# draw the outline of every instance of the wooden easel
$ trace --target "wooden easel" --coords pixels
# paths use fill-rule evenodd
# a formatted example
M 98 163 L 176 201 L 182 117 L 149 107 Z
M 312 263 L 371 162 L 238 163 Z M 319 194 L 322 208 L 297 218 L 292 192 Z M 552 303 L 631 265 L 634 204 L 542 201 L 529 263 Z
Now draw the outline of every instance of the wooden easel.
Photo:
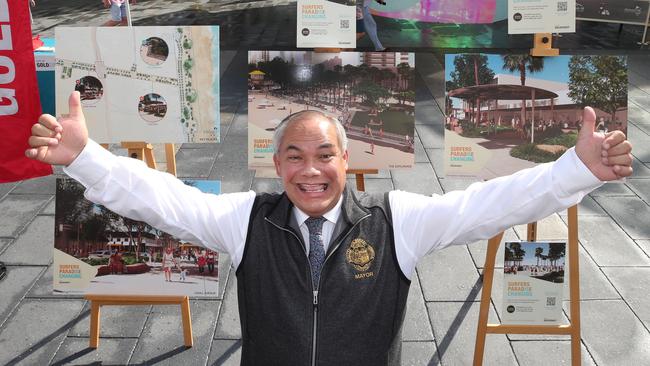
M 99 347 L 100 315 L 101 306 L 110 305 L 181 305 L 181 310 L 183 327 L 184 345 L 187 347 L 193 347 L 192 326 L 190 313 L 189 296 L 150 296 L 128 295 L 94 295 L 90 294 L 85 296 L 85 299 L 91 301 L 90 330 L 89 347 L 94 349 Z
M 89 348 L 98 348 L 99 344 L 100 318 L 101 306 L 112 305 L 121 305 L 125 306 L 138 305 L 180 305 L 183 328 L 184 344 L 187 348 L 193 346 L 192 326 L 191 321 L 189 301 L 189 297 L 180 295 L 107 295 L 89 294 L 84 296 L 85 299 L 91 302 L 90 327 Z M 121 146 L 127 149 L 130 157 L 145 161 L 150 168 L 156 169 L 156 164 L 153 152 L 153 146 L 145 142 L 122 142 Z M 167 172 L 176 176 L 176 165 L 173 142 L 165 144 Z M 108 148 L 108 144 L 101 144 L 104 148 Z
M 355 175 L 356 183 L 357 190 L 361 192 L 361 191 L 365 191 L 365 187 L 364 174 L 378 174 L 378 170 L 376 169 L 354 169 L 350 170 L 347 170 L 346 173 L 349 174 L 353 174 Z
M 503 236 L 503 232 L 490 239 L 488 245 L 483 274 L 483 283 L 473 365 L 481 366 L 483 362 L 486 334 L 548 334 L 559 335 L 566 334 L 571 336 L 571 366 L 581 366 L 580 315 L 579 262 L 577 205 L 568 208 L 568 241 L 569 279 L 570 323 L 566 325 L 518 325 L 488 324 L 488 318 L 497 252 Z M 536 241 L 536 223 L 528 224 L 527 241 Z
M 559 56 L 559 49 L 552 47 L 552 33 L 535 33 L 534 36 L 534 45 L 530 52 L 532 56 Z

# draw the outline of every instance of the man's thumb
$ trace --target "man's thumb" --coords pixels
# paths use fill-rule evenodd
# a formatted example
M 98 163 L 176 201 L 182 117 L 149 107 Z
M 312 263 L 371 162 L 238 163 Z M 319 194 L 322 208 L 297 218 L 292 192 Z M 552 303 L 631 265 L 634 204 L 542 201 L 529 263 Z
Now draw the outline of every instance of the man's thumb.
M 83 115 L 83 113 L 80 100 L 80 93 L 77 91 L 75 91 L 70 94 L 68 102 L 69 106 L 69 111 L 68 115 L 71 117 L 78 117 Z
M 585 107 L 583 111 L 583 115 L 582 126 L 579 133 L 580 135 L 584 135 L 591 136 L 595 130 L 596 115 L 594 110 L 590 107 Z

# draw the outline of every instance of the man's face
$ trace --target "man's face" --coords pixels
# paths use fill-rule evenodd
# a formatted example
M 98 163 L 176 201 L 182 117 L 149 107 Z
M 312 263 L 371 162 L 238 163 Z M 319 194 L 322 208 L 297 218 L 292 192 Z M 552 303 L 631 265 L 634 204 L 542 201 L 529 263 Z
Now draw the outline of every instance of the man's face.
M 282 178 L 285 190 L 292 203 L 308 215 L 312 217 L 319 217 L 334 207 L 338 201 L 345 187 L 348 152 L 341 150 L 334 125 L 325 119 L 317 117 L 308 118 L 301 120 L 293 121 L 286 128 L 283 139 L 278 151 L 273 157 L 277 174 Z

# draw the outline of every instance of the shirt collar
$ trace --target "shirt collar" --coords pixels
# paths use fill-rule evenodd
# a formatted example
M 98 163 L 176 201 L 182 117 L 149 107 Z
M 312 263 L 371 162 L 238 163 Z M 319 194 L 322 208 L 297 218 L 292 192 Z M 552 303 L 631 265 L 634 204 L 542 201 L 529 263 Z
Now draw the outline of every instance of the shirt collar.
M 330 210 L 321 216 L 331 223 L 336 224 L 340 216 L 341 212 L 341 208 L 343 199 L 343 195 L 341 195 L 336 205 Z M 310 216 L 305 213 L 296 206 L 294 204 L 293 209 L 293 213 L 296 220 L 299 226 L 303 225 L 303 224 Z

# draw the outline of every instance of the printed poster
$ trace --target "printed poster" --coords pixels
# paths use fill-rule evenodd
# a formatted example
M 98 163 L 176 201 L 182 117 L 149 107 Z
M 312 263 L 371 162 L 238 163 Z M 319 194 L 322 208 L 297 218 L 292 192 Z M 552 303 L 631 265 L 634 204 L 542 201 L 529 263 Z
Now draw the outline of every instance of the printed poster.
M 145 223 L 129 219 L 84 199 L 84 186 L 71 179 L 57 179 L 56 195 L 53 290 L 55 294 L 73 295 L 94 294 L 129 295 L 185 295 L 204 298 L 215 298 L 219 291 L 219 253 L 190 242 L 182 241 Z M 220 181 L 184 180 L 185 184 L 195 187 L 206 193 L 220 194 Z
M 562 308 L 565 269 L 566 243 L 562 242 L 506 242 L 504 256 L 504 275 L 502 324 L 551 325 L 563 323 Z
M 412 167 L 414 162 L 414 130 L 415 118 L 414 53 L 371 52 L 367 53 L 348 52 L 336 53 L 319 53 L 303 51 L 249 51 L 248 98 L 248 168 L 261 170 L 273 168 L 273 133 L 280 122 L 289 115 L 304 110 L 317 110 L 337 119 L 344 125 L 348 139 L 349 169 L 391 169 Z
M 298 0 L 297 5 L 297 16 L 296 47 L 301 48 L 331 47 L 338 48 L 356 48 L 356 0 L 338 0 L 334 1 L 320 0 Z
M 576 16 L 576 0 L 508 0 L 508 34 L 558 33 L 575 32 Z
M 91 138 L 99 143 L 116 143 L 124 141 L 146 141 L 150 143 L 181 143 L 185 142 L 206 143 L 219 141 L 220 114 L 219 99 L 219 26 L 158 26 L 154 27 L 56 27 L 56 113 L 65 113 L 69 94 L 74 90 L 80 92 L 82 105 Z
M 557 160 L 565 151 L 575 145 L 578 131 L 582 123 L 583 106 L 592 106 L 596 113 L 596 130 L 604 133 L 615 130 L 627 131 L 628 96 L 627 61 L 625 57 L 605 55 L 601 56 L 579 55 L 574 56 L 536 57 L 525 55 L 447 54 L 445 58 L 446 95 L 444 168 L 446 175 L 486 180 L 507 175 L 538 164 Z

